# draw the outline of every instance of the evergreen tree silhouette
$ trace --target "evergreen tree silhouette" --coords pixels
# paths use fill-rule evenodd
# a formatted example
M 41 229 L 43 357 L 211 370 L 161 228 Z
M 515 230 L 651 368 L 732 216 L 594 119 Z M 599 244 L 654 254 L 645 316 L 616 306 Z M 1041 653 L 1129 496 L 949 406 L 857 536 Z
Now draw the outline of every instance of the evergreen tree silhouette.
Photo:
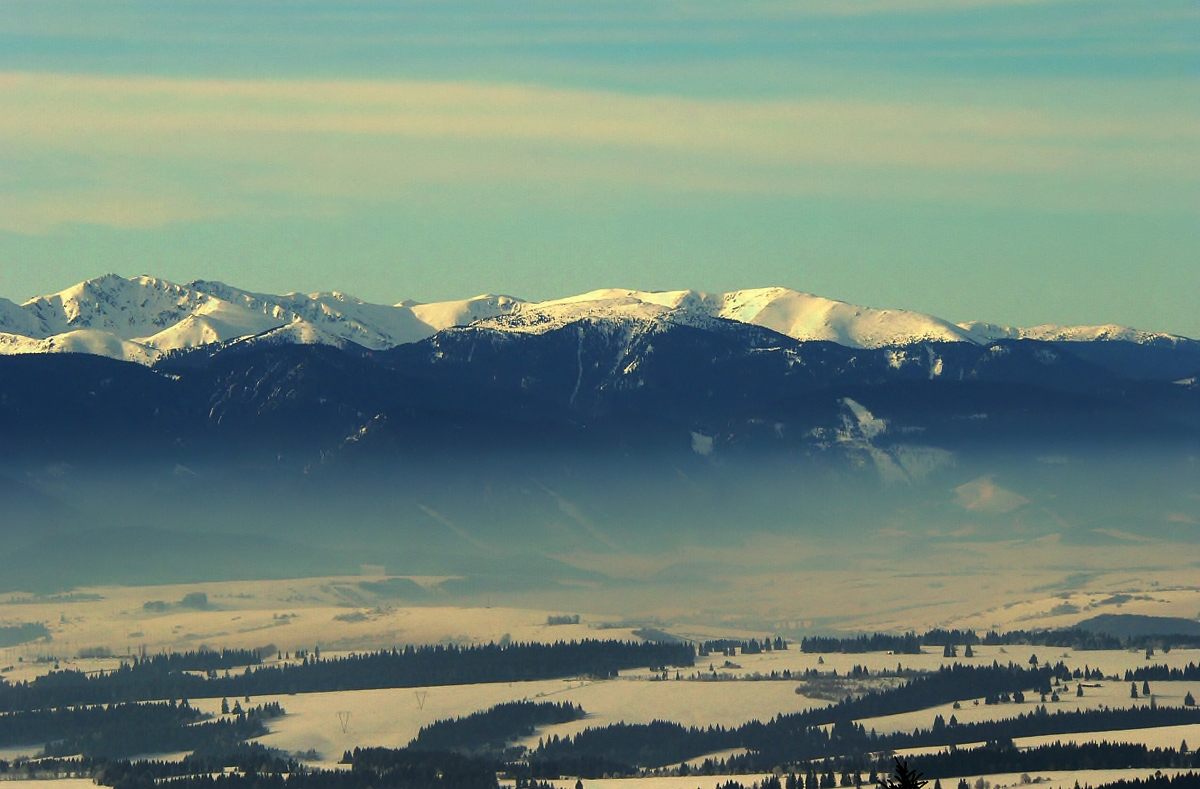
M 892 778 L 884 778 L 881 783 L 882 789 L 920 789 L 929 782 L 923 780 L 921 774 L 909 769 L 907 760 L 899 757 L 894 757 L 894 770 Z

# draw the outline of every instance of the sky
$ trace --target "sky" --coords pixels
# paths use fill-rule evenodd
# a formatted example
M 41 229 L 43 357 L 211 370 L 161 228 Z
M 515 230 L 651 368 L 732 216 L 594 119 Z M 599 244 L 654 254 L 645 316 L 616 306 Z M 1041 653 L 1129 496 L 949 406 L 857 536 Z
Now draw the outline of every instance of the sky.
M 1011 324 L 1114 323 L 1200 336 L 1200 9 L 1192 0 L 912 0 L 437 2 L 6 0 L 0 6 L 0 295 L 19 301 L 108 272 L 218 281 L 265 292 L 341 290 L 372 302 L 437 301 L 490 292 L 541 300 L 604 287 L 721 290 L 779 285 L 860 304 Z

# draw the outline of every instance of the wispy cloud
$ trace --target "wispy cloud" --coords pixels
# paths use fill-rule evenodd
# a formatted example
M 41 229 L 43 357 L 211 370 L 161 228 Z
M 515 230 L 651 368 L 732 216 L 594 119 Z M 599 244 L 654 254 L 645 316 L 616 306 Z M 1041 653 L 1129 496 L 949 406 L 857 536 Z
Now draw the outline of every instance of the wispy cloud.
M 490 550 L 487 545 L 478 540 L 460 526 L 441 513 L 421 503 L 419 507 L 425 514 L 447 528 L 453 533 L 470 544 L 482 551 L 486 551 Z
M 746 101 L 554 88 L 529 85 L 405 81 L 209 80 L 0 73 L 0 228 L 37 233 L 64 221 L 139 227 L 237 212 L 264 214 L 349 210 L 354 201 L 408 199 L 429 185 L 534 187 L 551 193 L 584 189 L 730 193 L 827 194 L 860 197 L 968 200 L 1009 205 L 1037 200 L 1066 209 L 1141 210 L 1148 206 L 1186 208 L 1200 169 L 1194 105 L 1160 106 L 1150 113 L 1115 113 L 1103 107 L 1065 109 L 937 102 L 936 96 L 907 101 L 818 98 L 787 101 Z M 18 175 L 66 160 L 87 176 L 67 187 Z

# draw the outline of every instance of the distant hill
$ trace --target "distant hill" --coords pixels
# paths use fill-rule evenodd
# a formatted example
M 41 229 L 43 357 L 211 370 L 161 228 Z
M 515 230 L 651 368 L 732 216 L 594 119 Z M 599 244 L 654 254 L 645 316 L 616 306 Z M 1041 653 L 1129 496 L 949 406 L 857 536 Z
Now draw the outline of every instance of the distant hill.
M 1166 617 L 1130 614 L 1103 614 L 1079 622 L 1076 627 L 1096 633 L 1106 633 L 1115 637 L 1133 637 L 1167 635 L 1177 635 L 1200 636 L 1200 621 L 1177 617 Z

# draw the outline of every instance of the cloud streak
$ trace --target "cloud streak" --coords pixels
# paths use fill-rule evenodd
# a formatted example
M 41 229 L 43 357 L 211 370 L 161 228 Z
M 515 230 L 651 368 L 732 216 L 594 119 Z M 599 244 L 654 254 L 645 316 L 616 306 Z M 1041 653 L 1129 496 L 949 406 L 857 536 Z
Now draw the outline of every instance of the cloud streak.
M 1030 199 L 1068 210 L 1180 209 L 1195 191 L 1200 156 L 1193 103 L 1133 115 L 1100 107 L 1061 109 L 912 101 L 820 98 L 752 101 L 466 82 L 312 80 L 212 80 L 5 72 L 0 83 L 0 228 L 36 234 L 68 221 L 136 228 L 240 212 L 261 216 L 351 210 L 355 201 L 411 199 L 429 185 L 494 188 L 514 185 L 557 194 L 583 190 L 694 193 L 827 194 L 862 198 L 968 200 L 989 204 L 1028 204 Z M 87 178 L 64 187 L 18 175 L 72 161 Z

